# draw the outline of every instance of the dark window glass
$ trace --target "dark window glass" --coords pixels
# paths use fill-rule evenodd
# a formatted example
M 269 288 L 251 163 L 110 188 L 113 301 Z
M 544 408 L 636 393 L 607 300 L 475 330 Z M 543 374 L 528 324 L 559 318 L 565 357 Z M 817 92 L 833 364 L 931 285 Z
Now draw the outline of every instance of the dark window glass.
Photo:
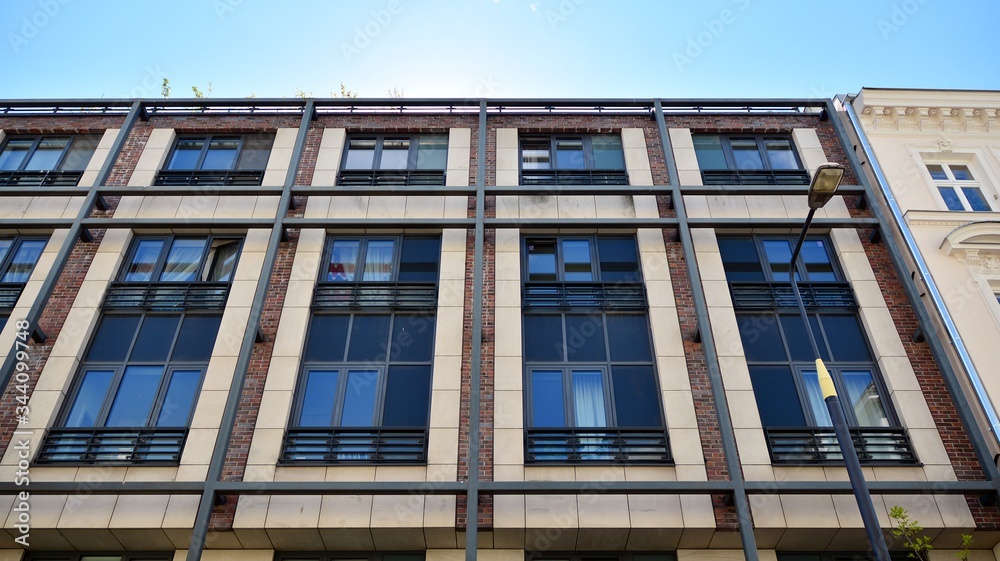
M 141 326 L 130 357 L 130 361 L 141 362 L 166 362 L 180 318 L 179 314 L 167 316 L 146 316 Z
M 610 348 L 610 357 L 612 362 L 651 362 L 652 358 L 648 324 L 645 315 L 628 315 L 610 314 L 606 316 L 608 337 Z
M 197 165 L 203 149 L 205 145 L 205 139 L 178 139 L 175 148 L 165 169 L 172 170 L 190 170 L 197 169 Z
M 175 370 L 172 374 L 163 403 L 160 409 L 156 425 L 160 427 L 186 427 L 201 384 L 201 370 Z
M 231 281 L 234 273 L 239 252 L 239 242 L 235 241 L 224 241 L 215 243 L 210 253 L 209 260 L 210 265 L 207 280 L 213 282 L 227 282 Z
M 620 135 L 611 134 L 601 135 L 567 136 L 526 136 L 520 138 L 521 160 L 521 170 L 525 171 L 554 169 L 561 170 L 604 170 L 625 171 L 625 162 L 623 148 Z
M 593 135 L 591 139 L 593 149 L 594 169 L 605 170 L 625 170 L 625 164 L 621 137 L 617 135 Z
M 605 347 L 603 319 L 601 315 L 565 315 L 567 362 L 605 362 L 607 357 Z
M 70 136 L 14 137 L 9 139 L 0 151 L 0 171 L 26 171 L 30 172 L 53 171 L 83 171 L 89 163 L 100 140 L 100 135 L 76 135 Z
M 699 166 L 701 170 L 723 170 L 729 168 L 723 147 L 722 140 L 719 136 L 711 135 L 694 135 L 693 141 Z
M 393 323 L 393 331 L 390 350 L 390 360 L 404 362 L 424 362 L 432 360 L 433 355 L 434 323 L 436 319 L 432 316 L 409 316 L 396 314 Z
M 22 283 L 27 282 L 34 267 L 41 255 L 47 242 L 43 240 L 23 240 L 9 262 L 6 272 L 0 278 L 0 282 L 11 283 Z M 4 258 L 0 257 L 0 264 Z
M 201 168 L 205 170 L 224 170 L 233 169 L 235 163 L 239 152 L 240 141 L 239 137 L 227 138 L 219 138 L 217 137 L 212 139 L 206 152 Z
M 737 314 L 737 320 L 747 361 L 776 362 L 787 361 L 787 356 L 775 316 L 771 314 Z
M 125 371 L 116 396 L 109 412 L 105 425 L 109 427 L 137 427 L 146 425 L 153 405 L 163 372 L 163 366 L 128 366 Z
M 556 281 L 556 264 L 555 245 L 554 241 L 528 241 L 527 245 L 528 259 L 528 281 Z
M 591 247 L 590 240 L 562 240 L 562 252 L 564 271 L 564 280 L 569 281 L 591 281 L 595 280 L 592 264 Z
M 165 242 L 160 239 L 148 239 L 138 241 L 133 252 L 132 258 L 127 269 L 123 280 L 127 282 L 146 282 L 150 281 L 154 270 Z
M 623 238 L 597 237 L 597 244 L 600 257 L 601 279 L 605 282 L 637 282 L 641 281 L 641 276 L 635 238 Z
M 962 191 L 969 203 L 971 210 L 975 211 L 988 212 L 992 210 L 987 200 L 980 189 L 975 187 L 963 187 Z
M 136 240 L 121 277 L 124 282 L 175 282 L 186 283 L 206 281 L 213 282 L 230 282 L 236 269 L 241 241 L 227 238 L 195 237 L 197 238 L 141 238 Z
M 372 369 L 350 369 L 347 374 L 348 376 L 342 416 L 340 425 L 347 427 L 366 427 L 373 426 L 375 422 L 375 417 L 376 398 L 379 387 L 380 371 Z
M 558 169 L 586 169 L 586 164 L 584 154 L 583 139 L 556 139 L 556 161 Z
M 754 240 L 749 238 L 737 238 L 719 237 L 718 242 L 727 277 L 730 282 L 763 282 L 765 278 L 761 266 Z
M 104 315 L 101 320 L 100 324 L 93 338 L 86 360 L 90 362 L 123 362 L 127 355 L 131 341 L 139 324 L 140 316 L 132 316 Z
M 822 321 L 823 327 L 833 355 L 833 360 L 845 362 L 871 362 L 871 357 L 868 348 L 866 338 L 857 317 L 852 315 L 822 315 Z M 815 333 L 819 333 L 814 324 Z
M 565 418 L 562 376 L 561 371 L 543 370 L 533 370 L 531 374 L 532 406 L 532 427 L 565 427 Z
M 524 324 L 525 360 L 531 362 L 560 362 L 564 360 L 562 335 L 563 331 L 561 315 L 524 315 Z
M 824 240 L 818 239 L 806 239 L 803 243 L 800 253 L 808 274 L 808 280 L 812 282 L 833 281 L 837 281 L 837 276 L 834 270 L 827 244 Z
M 298 425 L 302 427 L 323 427 L 331 424 L 338 391 L 339 370 L 311 370 L 306 373 L 301 410 L 299 416 Z
M 762 421 L 765 427 L 800 427 L 806 425 L 795 384 L 788 366 L 754 366 L 749 367 L 752 385 Z
M 440 134 L 426 134 L 428 135 L 380 136 L 373 138 L 352 138 L 348 140 L 343 165 L 343 170 L 445 170 L 447 166 L 448 136 Z
M 203 238 L 195 239 L 176 239 L 172 244 L 159 279 L 166 282 L 192 282 L 197 280 L 197 273 L 205 251 L 207 239 Z
M 66 427 L 93 427 L 98 423 L 101 409 L 111 382 L 115 374 L 113 370 L 92 369 L 85 372 L 79 388 L 74 403 L 67 416 Z
M 730 143 L 736 169 L 741 170 L 757 170 L 764 169 L 763 161 L 755 139 L 730 139 Z
M 388 341 L 390 317 L 386 315 L 355 315 L 353 323 L 347 360 L 351 362 L 370 361 L 384 361 L 386 354 L 386 346 Z
M 375 139 L 351 139 L 348 143 L 348 148 L 345 160 L 344 169 L 352 170 L 355 169 L 367 170 L 374 169 L 373 163 L 374 159 L 376 143 Z
M 765 139 L 764 144 L 771 169 L 781 169 L 794 170 L 800 168 L 795 155 L 794 149 L 790 140 L 786 139 Z
M 438 264 L 440 260 L 440 238 L 429 238 L 403 237 L 402 242 L 399 272 L 399 281 L 433 282 L 437 280 L 438 274 Z
M 773 280 L 780 282 L 790 282 L 789 268 L 792 255 L 792 249 L 791 242 L 786 239 L 765 239 L 762 243 L 766 258 L 770 268 Z M 796 279 L 801 280 L 798 274 L 796 274 Z
M 308 340 L 303 358 L 307 362 L 339 362 L 344 360 L 345 352 L 350 321 L 350 316 L 344 315 L 314 315 L 311 321 Z
M 43 170 L 51 170 L 55 168 L 64 151 L 68 145 L 70 140 L 69 138 L 43 138 L 37 144 L 34 152 L 23 169 L 32 171 Z
M 208 361 L 214 347 L 222 317 L 218 315 L 187 315 L 184 320 L 174 350 L 172 360 L 177 361 Z
M 413 427 L 427 426 L 428 418 L 428 409 L 430 397 L 431 379 L 431 368 L 427 366 L 390 366 L 388 372 L 383 419 L 382 426 Z
M 191 171 L 197 170 L 216 171 L 236 170 L 259 171 L 265 170 L 274 138 L 274 134 L 248 134 L 240 135 L 190 137 L 178 137 L 164 170 Z
M 659 405 L 659 394 L 652 367 L 648 366 L 614 366 L 612 372 L 618 426 L 628 427 L 657 427 L 662 426 Z
M 945 202 L 948 209 L 954 211 L 963 211 L 965 208 L 957 193 L 953 187 L 938 187 L 939 192 Z
M 0 154 L 0 171 L 15 171 L 21 169 L 21 165 L 34 143 L 34 140 L 13 138 L 8 141 Z
M 816 359 L 808 335 L 800 316 L 796 314 L 781 314 L 780 319 L 789 351 L 793 361 L 812 362 Z M 830 360 L 829 354 L 820 337 L 819 324 L 815 316 L 811 316 L 809 321 L 816 336 L 821 358 L 825 360 Z
M 421 135 L 418 139 L 418 148 L 416 162 L 416 169 L 429 170 L 444 170 L 447 166 L 448 138 L 446 135 Z
M 262 170 L 266 169 L 274 138 L 272 135 L 262 134 L 256 135 L 247 135 L 244 140 L 237 168 L 241 170 Z

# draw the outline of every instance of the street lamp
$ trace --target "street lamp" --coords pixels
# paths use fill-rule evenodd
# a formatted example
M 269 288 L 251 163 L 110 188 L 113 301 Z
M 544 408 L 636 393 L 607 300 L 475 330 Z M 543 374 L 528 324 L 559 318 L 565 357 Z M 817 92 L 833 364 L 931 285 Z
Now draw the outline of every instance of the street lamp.
M 832 377 L 822 361 L 815 335 L 796 281 L 796 261 L 816 210 L 823 207 L 835 194 L 843 177 L 844 169 L 840 164 L 827 163 L 818 167 L 811 182 L 808 195 L 809 211 L 791 257 L 789 271 L 790 281 L 795 299 L 812 348 L 820 388 L 829 412 L 860 512 L 869 543 L 874 553 L 876 561 L 890 561 L 888 549 L 878 521 L 840 401 Z

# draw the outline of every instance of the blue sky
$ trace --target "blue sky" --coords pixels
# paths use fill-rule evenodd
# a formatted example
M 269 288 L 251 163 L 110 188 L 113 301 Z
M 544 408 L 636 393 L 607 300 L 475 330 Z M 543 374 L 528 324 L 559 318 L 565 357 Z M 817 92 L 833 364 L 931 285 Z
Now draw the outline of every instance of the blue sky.
M 299 90 L 321 98 L 339 91 L 341 82 L 364 97 L 383 97 L 394 87 L 412 97 L 827 97 L 868 86 L 1000 90 L 1000 2 L 994 0 L 842 0 L 835 2 L 788 0 L 611 1 L 607 0 L 280 0 L 2 0 L 0 7 L 0 98 L 159 97 L 162 77 L 170 78 L 172 97 L 190 97 L 193 84 L 214 97 L 291 97 Z

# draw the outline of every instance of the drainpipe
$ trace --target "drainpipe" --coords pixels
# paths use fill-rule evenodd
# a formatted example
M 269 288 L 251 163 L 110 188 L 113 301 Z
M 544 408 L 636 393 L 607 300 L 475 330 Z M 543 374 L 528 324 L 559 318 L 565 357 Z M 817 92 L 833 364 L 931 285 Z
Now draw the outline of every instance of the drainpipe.
M 891 190 L 858 119 L 849 99 L 844 99 L 843 105 L 847 115 L 858 136 L 864 154 L 875 177 L 875 181 L 905 242 L 907 248 L 927 289 L 935 309 L 944 324 L 948 337 L 958 356 L 972 386 L 977 400 L 989 423 L 995 442 L 1000 444 L 1000 420 L 951 315 L 924 259 L 920 252 L 910 229 Z

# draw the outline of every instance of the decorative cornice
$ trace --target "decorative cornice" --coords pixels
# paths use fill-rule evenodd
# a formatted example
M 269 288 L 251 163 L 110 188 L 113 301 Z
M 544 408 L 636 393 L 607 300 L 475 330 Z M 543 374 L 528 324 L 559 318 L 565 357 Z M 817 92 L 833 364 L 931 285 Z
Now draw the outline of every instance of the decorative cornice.
M 994 212 L 988 212 L 932 211 L 922 211 L 912 210 L 906 212 L 904 218 L 909 226 L 928 226 L 957 228 L 984 221 L 1000 221 L 1000 213 Z
M 950 133 L 1000 134 L 1000 108 L 972 107 L 920 106 L 897 106 L 865 105 L 859 112 L 861 122 L 867 132 Z

